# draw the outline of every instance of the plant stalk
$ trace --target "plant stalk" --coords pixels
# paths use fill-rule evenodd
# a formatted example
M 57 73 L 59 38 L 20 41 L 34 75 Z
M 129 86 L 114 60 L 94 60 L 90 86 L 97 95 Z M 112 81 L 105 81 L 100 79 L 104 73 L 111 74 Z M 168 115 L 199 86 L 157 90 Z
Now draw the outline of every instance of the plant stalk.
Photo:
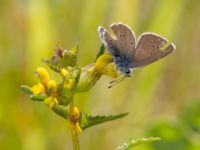
M 71 127 L 71 132 L 73 145 L 74 150 L 80 150 L 79 141 L 78 137 L 78 133 L 74 131 L 73 130 Z

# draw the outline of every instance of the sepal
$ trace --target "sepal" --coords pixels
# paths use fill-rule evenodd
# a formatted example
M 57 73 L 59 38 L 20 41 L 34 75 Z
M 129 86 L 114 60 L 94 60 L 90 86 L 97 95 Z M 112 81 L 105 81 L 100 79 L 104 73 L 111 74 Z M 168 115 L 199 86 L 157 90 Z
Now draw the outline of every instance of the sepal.
M 31 96 L 33 94 L 32 89 L 32 88 L 26 85 L 21 85 L 21 89 L 26 95 Z
M 36 95 L 32 95 L 30 96 L 31 100 L 36 101 L 44 101 L 44 98 L 45 100 L 48 96 L 45 94 L 40 94 Z

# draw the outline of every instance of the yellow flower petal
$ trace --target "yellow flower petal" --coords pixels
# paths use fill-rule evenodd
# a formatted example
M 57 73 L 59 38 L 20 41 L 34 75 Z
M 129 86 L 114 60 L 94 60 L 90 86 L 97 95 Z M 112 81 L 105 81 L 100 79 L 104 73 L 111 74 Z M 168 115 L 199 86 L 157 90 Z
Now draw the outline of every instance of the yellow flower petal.
M 80 127 L 78 122 L 74 124 L 72 122 L 71 125 L 72 131 L 76 133 L 81 133 L 82 131 L 81 127 Z
M 50 104 L 52 100 L 52 96 L 49 96 L 51 97 L 47 97 L 44 101 L 43 100 L 44 104 L 49 105 Z
M 113 63 L 110 64 L 104 69 L 103 74 L 105 74 L 112 77 L 113 78 L 117 78 L 118 74 L 118 72 L 116 68 L 116 65 Z
M 33 86 L 32 89 L 33 94 L 36 95 L 41 93 L 45 93 L 45 89 L 43 85 L 39 83 L 39 84 Z
M 95 61 L 95 66 L 96 70 L 100 71 L 98 72 L 103 72 L 103 71 L 107 65 L 113 61 L 112 56 L 110 54 L 106 53 L 102 55 L 97 59 L 96 63 Z
M 54 105 L 58 105 L 58 100 L 53 96 L 51 96 L 47 98 L 43 101 L 44 103 L 45 104 L 49 106 L 51 109 Z

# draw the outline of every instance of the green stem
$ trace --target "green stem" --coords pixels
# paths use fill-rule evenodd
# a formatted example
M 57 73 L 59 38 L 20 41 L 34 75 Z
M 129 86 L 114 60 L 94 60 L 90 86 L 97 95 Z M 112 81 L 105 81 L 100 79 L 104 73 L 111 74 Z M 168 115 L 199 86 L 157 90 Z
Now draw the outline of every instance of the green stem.
M 77 132 L 74 132 L 72 128 L 71 131 L 72 139 L 74 150 L 80 150 L 79 142 L 78 137 L 78 136 Z

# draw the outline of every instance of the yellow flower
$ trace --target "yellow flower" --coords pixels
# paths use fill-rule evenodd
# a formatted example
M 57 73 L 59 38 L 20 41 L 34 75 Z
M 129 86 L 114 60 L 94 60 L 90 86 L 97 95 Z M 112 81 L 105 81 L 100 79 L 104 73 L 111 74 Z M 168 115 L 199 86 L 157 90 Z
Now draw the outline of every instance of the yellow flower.
M 35 72 L 38 77 L 43 85 L 44 85 L 45 87 L 48 82 L 50 78 L 48 73 L 47 70 L 41 67 L 40 67 L 36 69 L 36 72 Z
M 78 108 L 79 107 L 73 106 L 70 108 L 71 121 L 71 125 L 72 131 L 78 133 L 82 132 L 82 129 L 80 127 L 78 122 L 80 117 L 80 112 Z
M 58 105 L 58 100 L 55 98 L 57 97 L 51 96 L 49 97 L 44 100 L 44 104 L 48 105 L 51 109 L 54 105 Z
M 70 108 L 70 113 L 72 117 L 78 119 L 80 116 L 80 112 L 78 108 L 79 107 L 74 106 Z
M 81 133 L 82 131 L 81 127 L 80 127 L 78 122 L 74 123 L 76 124 L 72 123 L 71 124 L 71 128 L 73 132 L 77 133 Z
M 57 84 L 55 80 L 49 80 L 47 84 L 47 86 L 48 92 L 49 90 L 51 94 L 56 94 L 57 92 Z
M 74 81 L 71 79 L 67 79 L 69 80 L 65 80 L 64 83 L 64 88 L 69 89 L 67 90 L 71 90 L 74 86 Z
M 105 69 L 104 68 L 103 74 L 105 74 L 113 78 L 117 78 L 118 74 L 118 72 L 116 68 L 116 65 L 114 63 L 110 63 L 110 65 L 109 63 Z
M 73 68 L 69 67 L 67 68 L 69 69 L 64 69 L 64 67 L 61 71 L 61 75 L 64 77 L 64 88 L 67 88 L 65 89 L 71 90 L 74 86 L 74 76 L 73 76 L 71 71 L 73 71 Z
M 106 53 L 102 55 L 101 55 L 97 60 L 95 63 L 95 69 L 100 72 L 103 72 L 106 66 L 113 61 L 112 56 L 110 54 Z
M 32 90 L 33 95 L 37 95 L 43 93 L 45 93 L 45 87 L 40 83 L 38 84 L 33 86 L 31 90 Z

